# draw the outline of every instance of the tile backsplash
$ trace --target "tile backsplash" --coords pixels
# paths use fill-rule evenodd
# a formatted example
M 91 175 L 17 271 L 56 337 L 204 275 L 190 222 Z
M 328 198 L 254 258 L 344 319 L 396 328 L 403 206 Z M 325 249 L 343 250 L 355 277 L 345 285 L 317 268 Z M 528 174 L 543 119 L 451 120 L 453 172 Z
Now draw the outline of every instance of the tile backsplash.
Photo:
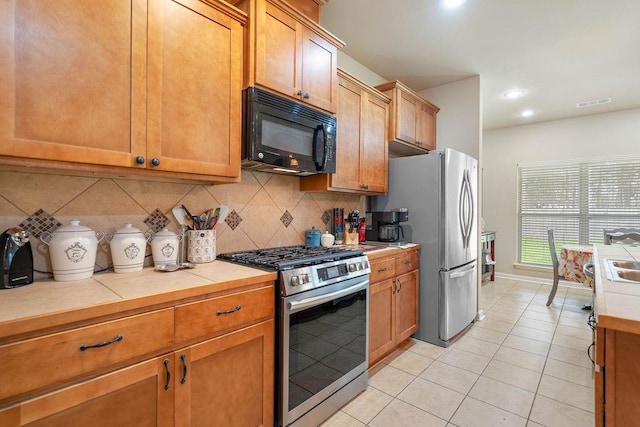
M 289 245 L 304 244 L 305 232 L 313 226 L 322 230 L 326 228 L 326 210 L 342 206 L 346 212 L 352 209 L 363 210 L 363 197 L 347 194 L 303 192 L 299 190 L 299 178 L 243 170 L 241 183 L 214 185 L 173 182 L 156 182 L 125 179 L 70 176 L 61 174 L 32 172 L 0 171 L 0 232 L 12 227 L 24 228 L 30 231 L 35 269 L 41 272 L 52 272 L 47 246 L 37 238 L 42 232 L 55 230 L 60 224 L 67 225 L 71 219 L 78 219 L 82 225 L 109 233 L 129 223 L 143 231 L 156 231 L 165 226 L 176 233 L 179 227 L 171 209 L 184 203 L 194 215 L 223 204 L 231 210 L 226 221 L 217 226 L 217 253 Z M 109 242 L 105 239 L 99 245 L 95 271 L 111 268 Z M 146 264 L 151 264 L 151 248 L 148 244 Z M 37 272 L 36 278 L 47 276 Z

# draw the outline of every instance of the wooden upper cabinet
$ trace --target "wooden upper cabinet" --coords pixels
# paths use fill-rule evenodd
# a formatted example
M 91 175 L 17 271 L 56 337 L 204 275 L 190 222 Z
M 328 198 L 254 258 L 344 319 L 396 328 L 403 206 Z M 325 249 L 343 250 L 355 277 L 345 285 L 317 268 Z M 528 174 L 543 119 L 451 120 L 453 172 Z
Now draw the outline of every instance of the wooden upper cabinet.
M 3 95 L 0 104 L 0 155 L 122 166 L 130 166 L 133 162 L 131 153 L 143 149 L 145 142 L 144 123 L 132 123 L 132 112 L 141 107 L 144 119 L 144 103 L 133 102 L 132 91 L 144 97 L 145 55 L 131 55 L 146 47 L 146 1 L 107 0 L 103 2 L 83 2 L 51 0 L 27 1 L 2 1 L 0 38 L 0 89 Z
M 338 69 L 338 100 L 336 150 L 336 173 L 301 177 L 301 191 L 333 191 L 354 192 L 364 194 L 383 194 L 387 192 L 388 154 L 386 138 L 388 117 L 389 99 L 378 91 L 345 72 Z
M 240 174 L 241 142 L 241 126 L 242 54 L 243 32 L 241 23 L 232 17 L 198 0 L 153 0 L 149 4 L 148 81 L 148 93 L 146 166 L 162 170 L 234 177 Z M 159 159 L 159 166 L 153 165 L 153 159 Z
M 196 0 L 109 0 L 98 2 L 79 2 L 68 0 L 14 1 L 1 2 L 0 89 L 3 95 L 0 105 L 0 156 L 48 161 L 47 166 L 64 167 L 55 163 L 82 164 L 156 170 L 234 178 L 240 175 L 243 23 L 246 18 L 241 12 L 221 2 L 206 3 Z
M 376 86 L 376 88 L 391 98 L 391 110 L 389 122 L 389 133 L 388 138 L 390 142 L 389 151 L 398 155 L 407 155 L 422 154 L 436 148 L 436 118 L 439 108 L 423 98 L 399 81 L 395 81 Z
M 279 0 L 241 0 L 232 2 L 249 14 L 250 23 L 250 34 L 247 51 L 249 52 L 245 86 L 258 85 L 332 113 L 337 111 L 337 52 L 344 44 L 313 21 L 283 1 Z

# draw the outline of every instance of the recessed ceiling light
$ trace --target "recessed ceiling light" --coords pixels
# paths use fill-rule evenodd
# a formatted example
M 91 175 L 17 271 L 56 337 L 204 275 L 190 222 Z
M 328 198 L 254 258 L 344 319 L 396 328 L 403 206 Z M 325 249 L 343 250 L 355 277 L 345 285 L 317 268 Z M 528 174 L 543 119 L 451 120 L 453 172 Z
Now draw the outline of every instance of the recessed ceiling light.
M 443 5 L 448 8 L 453 8 L 461 6 L 467 0 L 442 0 Z
M 531 110 L 524 110 L 517 115 L 520 117 L 530 117 L 535 113 Z
M 524 95 L 524 90 L 520 89 L 513 89 L 504 93 L 503 96 L 508 99 L 515 99 L 519 97 Z

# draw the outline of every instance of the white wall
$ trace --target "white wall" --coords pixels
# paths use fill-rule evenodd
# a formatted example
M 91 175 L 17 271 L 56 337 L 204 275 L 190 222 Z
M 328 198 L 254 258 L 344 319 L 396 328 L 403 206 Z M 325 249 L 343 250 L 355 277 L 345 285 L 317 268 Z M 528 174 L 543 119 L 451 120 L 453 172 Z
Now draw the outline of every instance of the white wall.
M 376 86 L 388 82 L 383 77 L 375 73 L 365 66 L 341 51 L 338 51 L 338 57 L 337 59 L 338 67 L 342 69 L 370 86 Z
M 519 269 L 514 269 L 517 251 L 517 167 L 518 163 L 566 159 L 592 159 L 602 157 L 629 154 L 640 154 L 640 108 L 611 113 L 597 114 L 570 119 L 485 131 L 483 137 L 482 153 L 484 170 L 484 211 L 485 229 L 497 231 L 496 244 L 496 271 L 511 274 L 548 277 L 548 273 Z

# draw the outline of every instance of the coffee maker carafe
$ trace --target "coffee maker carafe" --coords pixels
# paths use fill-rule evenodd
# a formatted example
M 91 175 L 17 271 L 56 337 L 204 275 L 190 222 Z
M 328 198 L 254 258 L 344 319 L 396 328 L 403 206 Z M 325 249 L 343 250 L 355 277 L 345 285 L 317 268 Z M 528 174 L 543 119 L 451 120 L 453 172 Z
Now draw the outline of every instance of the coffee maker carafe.
M 404 208 L 388 211 L 367 212 L 366 240 L 370 241 L 385 242 L 397 244 L 404 244 L 404 232 L 400 223 L 408 221 L 408 210 Z

